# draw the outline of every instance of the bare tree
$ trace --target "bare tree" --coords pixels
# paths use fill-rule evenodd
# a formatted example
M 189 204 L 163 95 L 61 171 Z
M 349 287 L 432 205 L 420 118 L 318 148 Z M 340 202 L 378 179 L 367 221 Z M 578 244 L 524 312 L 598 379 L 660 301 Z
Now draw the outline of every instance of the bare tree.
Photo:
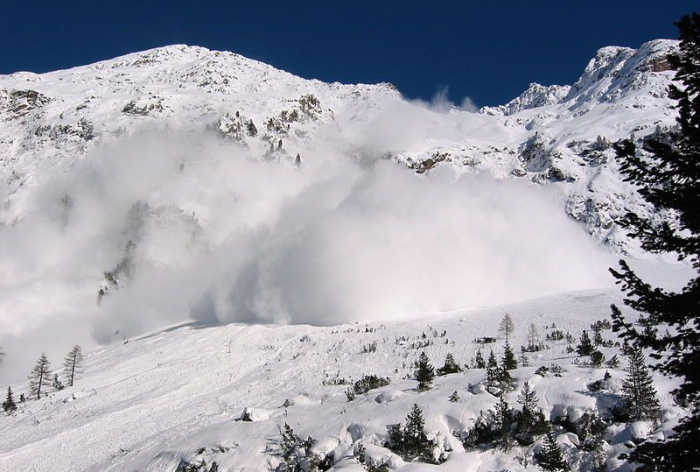
M 50 363 L 45 353 L 42 353 L 41 357 L 37 361 L 33 370 L 29 378 L 29 383 L 30 393 L 40 400 L 42 386 L 50 386 L 52 383 L 49 376 L 50 370 Z
M 539 335 L 538 331 L 534 322 L 530 326 L 528 334 L 528 348 L 532 350 L 536 349 L 539 343 Z
M 510 341 L 510 337 L 514 331 L 514 324 L 510 316 L 507 312 L 503 318 L 500 324 L 499 331 L 501 333 L 505 336 L 507 342 Z
M 84 358 L 82 353 L 82 349 L 80 345 L 74 345 L 64 360 L 64 367 L 65 369 L 64 374 L 69 387 L 73 386 L 76 375 L 81 372 L 82 363 Z

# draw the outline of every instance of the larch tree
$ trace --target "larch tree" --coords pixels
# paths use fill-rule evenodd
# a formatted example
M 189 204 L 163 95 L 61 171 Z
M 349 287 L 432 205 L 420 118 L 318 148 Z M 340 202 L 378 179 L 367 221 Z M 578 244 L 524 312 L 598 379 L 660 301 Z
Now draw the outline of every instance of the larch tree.
M 45 353 L 42 353 L 41 357 L 37 361 L 29 377 L 29 383 L 30 393 L 38 399 L 40 399 L 43 386 L 52 386 L 52 381 L 50 377 L 50 363 Z
M 680 386 L 672 393 L 691 410 L 689 415 L 681 419 L 673 434 L 662 441 L 646 441 L 630 453 L 628 460 L 646 465 L 650 470 L 678 472 L 696 470 L 700 453 L 700 309 L 700 173 L 700 15 L 694 13 L 683 17 L 675 24 L 679 27 L 680 44 L 678 52 L 670 54 L 667 59 L 675 74 L 675 84 L 670 87 L 669 97 L 676 102 L 677 127 L 666 133 L 655 133 L 642 140 L 641 147 L 631 140 L 620 141 L 615 146 L 625 180 L 638 186 L 640 196 L 656 208 L 650 215 L 627 214 L 621 223 L 631 236 L 639 240 L 643 249 L 653 253 L 670 253 L 692 264 L 695 274 L 681 290 L 671 291 L 656 287 L 642 280 L 624 260 L 620 261 L 620 268 L 611 272 L 626 294 L 625 304 L 642 315 L 638 326 L 628 321 L 616 306 L 612 306 L 613 329 L 626 341 L 650 351 L 650 357 L 658 361 L 654 368 L 667 375 L 681 378 Z M 676 217 L 663 221 L 653 218 L 660 213 L 672 213 Z
M 80 345 L 75 345 L 66 356 L 64 360 L 64 376 L 69 387 L 73 386 L 77 374 L 81 373 L 82 364 L 84 357 L 82 353 L 82 349 Z
M 505 336 L 507 342 L 510 341 L 510 337 L 511 337 L 514 331 L 514 324 L 512 319 L 510 315 L 506 313 L 503 318 L 500 324 L 499 328 L 499 332 Z

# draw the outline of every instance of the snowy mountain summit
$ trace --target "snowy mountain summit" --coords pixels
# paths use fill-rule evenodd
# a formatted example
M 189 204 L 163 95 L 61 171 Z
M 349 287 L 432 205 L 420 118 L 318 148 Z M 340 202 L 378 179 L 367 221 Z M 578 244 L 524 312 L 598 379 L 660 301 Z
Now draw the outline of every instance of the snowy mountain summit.
M 0 76 L 0 343 L 6 354 L 0 375 L 19 401 L 0 421 L 0 470 L 133 470 L 170 472 L 365 470 L 527 471 L 547 453 L 577 471 L 632 471 L 619 455 L 648 438 L 663 438 L 686 411 L 672 400 L 673 379 L 656 378 L 661 407 L 637 418 L 620 406 L 626 393 L 623 351 L 607 321 L 610 303 L 622 303 L 606 269 L 622 254 L 668 285 L 681 285 L 687 269 L 651 260 L 616 223 L 628 211 L 662 220 L 674 216 L 655 213 L 621 177 L 612 144 L 619 139 L 661 133 L 675 124 L 676 113 L 666 93 L 674 74 L 665 57 L 677 49 L 677 41 L 656 40 L 635 49 L 609 46 L 598 51 L 574 85 L 531 85 L 508 104 L 468 112 L 453 106 L 407 100 L 392 84 L 351 85 L 304 79 L 236 54 L 183 45 L 168 46 L 44 75 L 22 72 Z M 79 342 L 87 354 L 67 385 L 66 370 L 48 366 Z M 43 350 L 38 379 L 22 382 Z
M 333 128 L 348 150 L 362 156 L 390 158 L 422 173 L 440 166 L 451 166 L 459 172 L 489 173 L 499 178 L 525 179 L 543 185 L 556 185 L 562 189 L 562 211 L 584 224 L 591 236 L 623 252 L 633 250 L 628 239 L 617 228 L 613 221 L 628 210 L 646 211 L 631 189 L 620 181 L 609 144 L 632 133 L 638 137 L 674 123 L 674 112 L 665 94 L 673 74 L 664 57 L 676 47 L 676 41 L 658 40 L 644 44 L 639 50 L 611 46 L 599 50 L 576 83 L 570 86 L 531 84 L 523 94 L 503 106 L 482 108 L 478 115 L 453 111 L 442 117 L 427 110 L 409 112 L 411 126 L 423 128 L 410 140 L 390 128 L 378 144 L 376 135 L 391 115 L 385 110 L 401 108 L 402 96 L 391 84 L 353 85 L 306 80 L 235 54 L 182 45 L 168 46 L 68 70 L 44 74 L 22 72 L 0 77 L 0 171 L 3 175 L 3 209 L 0 217 L 5 225 L 22 218 L 22 200 L 40 181 L 43 169 L 71 165 L 89 155 L 95 147 L 120 140 L 147 127 L 175 127 L 190 123 L 215 129 L 221 137 L 249 147 L 251 155 L 261 158 L 283 140 L 283 150 L 291 159 Z

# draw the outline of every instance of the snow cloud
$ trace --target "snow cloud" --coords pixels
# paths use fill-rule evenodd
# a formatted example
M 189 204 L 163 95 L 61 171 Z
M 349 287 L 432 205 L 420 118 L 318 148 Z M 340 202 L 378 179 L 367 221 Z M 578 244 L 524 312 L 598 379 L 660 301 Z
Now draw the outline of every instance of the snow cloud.
M 23 205 L 23 220 L 0 229 L 0 344 L 9 355 L 0 375 L 20 380 L 43 349 L 56 360 L 75 342 L 90 348 L 191 319 L 203 323 L 308 323 L 324 325 L 358 321 L 398 319 L 464 308 L 494 305 L 565 291 L 608 285 L 609 256 L 597 249 L 581 228 L 565 216 L 555 196 L 547 189 L 513 181 L 497 181 L 489 177 L 458 176 L 445 167 L 420 176 L 380 156 L 390 138 L 413 123 L 394 120 L 412 108 L 390 113 L 393 127 L 380 117 L 362 143 L 370 159 L 359 162 L 342 148 L 340 136 L 323 140 L 302 151 L 303 163 L 299 168 L 284 159 L 256 159 L 245 149 L 199 131 L 144 133 L 101 148 L 71 169 L 45 173 Z M 98 305 L 98 290 L 108 290 Z M 119 282 L 114 287 L 105 271 Z

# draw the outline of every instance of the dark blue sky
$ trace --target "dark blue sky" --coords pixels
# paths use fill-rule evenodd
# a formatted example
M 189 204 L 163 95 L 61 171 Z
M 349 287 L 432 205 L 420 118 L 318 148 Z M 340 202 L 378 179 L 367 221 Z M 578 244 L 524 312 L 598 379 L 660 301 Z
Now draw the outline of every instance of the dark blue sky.
M 653 38 L 676 38 L 675 19 L 698 8 L 698 1 L 665 0 L 501 1 L 409 1 L 357 0 L 342 3 L 334 0 L 289 1 L 126 0 L 112 1 L 1 0 L 0 9 L 0 74 L 24 70 L 40 72 L 90 63 L 126 53 L 174 43 L 184 43 L 240 53 L 304 77 L 331 81 L 372 83 L 386 81 L 394 83 L 407 97 L 430 98 L 439 87 L 449 86 L 449 97 L 456 102 L 468 95 L 480 106 L 503 103 L 520 93 L 530 82 L 572 84 L 598 48 L 609 44 L 635 47 Z

